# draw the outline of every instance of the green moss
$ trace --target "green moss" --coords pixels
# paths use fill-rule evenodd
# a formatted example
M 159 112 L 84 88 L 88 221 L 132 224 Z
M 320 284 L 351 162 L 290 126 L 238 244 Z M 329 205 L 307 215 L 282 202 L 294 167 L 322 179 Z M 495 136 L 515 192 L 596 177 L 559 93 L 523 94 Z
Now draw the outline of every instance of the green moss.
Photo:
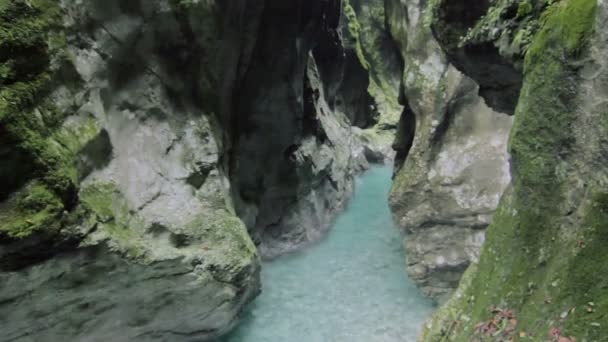
M 361 64 L 366 70 L 370 70 L 370 65 L 365 55 L 362 44 L 360 35 L 362 29 L 360 24 L 356 13 L 349 0 L 345 0 L 343 3 L 344 9 L 344 13 L 347 19 L 348 23 L 348 27 L 350 35 L 355 41 L 355 50 L 358 58 Z
M 394 42 L 385 29 L 385 11 L 383 1 L 373 0 L 363 6 L 358 14 L 349 1 L 343 1 L 343 9 L 348 25 L 348 33 L 353 41 L 353 47 L 361 66 L 369 72 L 369 83 L 368 92 L 375 100 L 379 114 L 378 126 L 396 126 L 402 111 L 402 107 L 398 102 L 398 94 L 400 75 L 395 74 L 400 69 L 396 47 L 389 45 Z
M 605 249 L 608 244 L 608 192 L 597 192 L 592 195 L 592 199 L 585 209 L 582 233 L 579 237 L 580 244 L 576 250 L 574 256 L 568 259 L 568 264 L 564 270 L 564 280 L 563 289 L 559 295 L 558 299 L 567 308 L 573 307 L 577 309 L 564 324 L 564 330 L 567 334 L 583 340 L 598 341 L 605 337 L 605 332 L 608 327 L 605 322 L 608 322 L 608 264 L 605 260 Z M 595 327 L 592 323 L 604 323 L 603 327 Z
M 518 17 L 524 17 L 532 13 L 533 9 L 533 7 L 527 0 L 523 0 L 525 1 L 520 2 L 518 7 L 517 14 Z
M 53 212 L 71 207 L 75 200 L 77 189 L 77 174 L 75 162 L 76 146 L 69 141 L 68 136 L 57 136 L 62 124 L 67 114 L 57 109 L 49 95 L 54 87 L 55 74 L 60 65 L 66 60 L 65 43 L 61 25 L 61 9 L 56 1 L 48 0 L 0 0 L 0 92 L 0 133 L 3 143 L 7 143 L 13 154 L 19 156 L 20 168 L 23 172 L 18 175 L 4 175 L 0 180 L 8 192 L 16 191 L 23 184 L 32 180 L 52 192 L 53 196 L 40 197 L 40 201 L 49 200 L 45 207 L 53 208 Z M 13 207 L 15 212 L 3 212 L 5 216 L 21 216 L 29 213 L 30 217 L 24 217 L 25 222 L 43 222 L 40 218 L 49 216 L 49 211 L 41 209 L 40 213 Z M 28 236 L 25 232 L 35 233 L 42 229 L 43 224 L 37 224 L 35 229 L 31 228 L 22 230 L 22 234 L 10 236 L 24 238 Z M 0 230 L 10 230 L 0 222 Z M 28 187 L 23 191 L 29 191 L 36 188 Z
M 107 241 L 108 245 L 116 251 L 140 263 L 146 263 L 155 258 L 174 258 L 204 253 L 206 262 L 219 266 L 212 272 L 216 278 L 226 281 L 231 281 L 230 277 L 235 275 L 234 269 L 239 269 L 250 264 L 252 259 L 257 255 L 256 249 L 247 232 L 246 226 L 233 214 L 224 209 L 211 209 L 205 210 L 189 223 L 182 227 L 166 230 L 170 237 L 160 235 L 156 236 L 146 231 L 146 225 L 141 217 L 131 211 L 125 198 L 114 183 L 105 183 L 101 182 L 87 185 L 80 190 L 81 203 L 84 208 L 95 216 L 94 221 L 99 223 L 95 233 L 89 237 L 94 245 L 99 240 Z M 183 236 L 191 243 L 180 247 L 175 247 L 166 240 L 176 236 Z
M 102 239 L 108 239 L 109 244 L 117 251 L 123 253 L 129 258 L 144 261 L 148 251 L 144 241 L 143 223 L 136 216 L 131 214 L 126 200 L 114 183 L 96 183 L 84 187 L 79 193 L 82 206 L 89 212 L 95 215 L 95 221 L 99 223 L 97 228 L 97 232 Z
M 566 58 L 576 58 L 584 50 L 589 37 L 592 33 L 595 11 L 598 4 L 594 1 L 566 1 L 564 0 L 549 7 L 543 14 L 541 19 L 544 23 L 544 27 L 534 39 L 534 43 L 526 57 L 526 67 L 531 68 L 534 62 L 541 62 L 547 59 L 544 55 L 547 51 L 551 51 L 559 49 L 563 49 Z M 557 58 L 561 56 L 551 56 Z
M 516 68 L 520 68 L 524 57 L 531 42 L 531 36 L 537 32 L 542 24 L 540 20 L 541 15 L 547 8 L 561 0 L 541 0 L 537 1 L 521 0 L 500 0 L 492 1 L 485 14 L 476 20 L 459 20 L 449 14 L 455 11 L 464 15 L 470 12 L 467 2 L 453 2 L 446 0 L 435 0 L 431 2 L 430 18 L 427 18 L 440 38 L 442 45 L 450 51 L 456 51 L 467 46 L 473 46 L 487 43 L 491 43 L 499 49 L 502 56 L 510 60 Z
M 96 137 L 100 133 L 101 129 L 98 121 L 94 117 L 89 117 L 74 122 L 66 124 L 52 134 L 50 141 L 51 145 L 48 149 L 54 149 L 56 154 L 67 154 L 74 156 L 80 152 L 85 145 Z
M 186 231 L 193 235 L 198 237 L 203 241 L 211 245 L 219 245 L 223 242 L 231 242 L 231 253 L 236 253 L 235 258 L 239 258 L 244 254 L 256 254 L 256 249 L 247 232 L 247 230 L 240 219 L 234 215 L 223 209 L 218 209 L 213 212 L 203 215 L 189 224 Z
M 49 231 L 59 229 L 58 222 L 61 217 L 63 209 L 63 205 L 61 201 L 45 184 L 38 182 L 33 182 L 20 192 L 6 204 L 10 209 L 0 211 L 0 231 L 11 238 L 19 239 L 44 230 Z
M 239 218 L 224 209 L 218 209 L 211 212 L 207 212 L 201 215 L 186 226 L 183 232 L 188 236 L 196 240 L 198 244 L 196 248 L 205 250 L 205 259 L 207 263 L 215 266 L 209 269 L 215 279 L 225 282 L 234 282 L 234 277 L 238 277 L 240 270 L 249 266 L 257 257 L 257 252 L 256 248 L 248 234 L 245 226 Z
M 605 294 L 608 277 L 599 250 L 606 242 L 606 226 L 605 195 L 596 196 L 587 212 L 584 227 L 572 227 L 574 233 L 563 235 L 563 205 L 567 200 L 565 194 L 566 180 L 558 174 L 563 160 L 572 156 L 575 139 L 572 127 L 577 119 L 577 99 L 579 84 L 578 65 L 594 27 L 597 2 L 593 0 L 564 0 L 546 8 L 538 20 L 543 26 L 533 39 L 525 59 L 525 77 L 511 138 L 510 148 L 513 169 L 513 192 L 506 194 L 488 231 L 478 268 L 471 286 L 467 288 L 467 302 L 461 301 L 444 309 L 459 312 L 458 325 L 446 339 L 452 341 L 471 341 L 475 325 L 492 317 L 491 308 L 496 307 L 514 310 L 517 315 L 518 325 L 512 336 L 518 336 L 519 332 L 534 333 L 532 340 L 543 341 L 552 327 L 560 327 L 566 336 L 573 336 L 579 339 L 599 337 L 589 325 L 593 321 L 604 319 L 607 312 Z M 599 307 L 595 316 L 586 313 L 586 304 L 593 301 Z M 578 250 L 576 239 L 581 236 L 590 243 L 586 249 Z M 429 341 L 441 335 L 439 328 L 429 334 Z M 577 309 L 566 319 L 561 318 L 573 308 Z
M 103 183 L 101 184 L 94 184 L 81 189 L 80 196 L 81 203 L 98 216 L 102 222 L 106 222 L 114 218 L 114 200 L 119 194 L 115 184 L 111 183 Z

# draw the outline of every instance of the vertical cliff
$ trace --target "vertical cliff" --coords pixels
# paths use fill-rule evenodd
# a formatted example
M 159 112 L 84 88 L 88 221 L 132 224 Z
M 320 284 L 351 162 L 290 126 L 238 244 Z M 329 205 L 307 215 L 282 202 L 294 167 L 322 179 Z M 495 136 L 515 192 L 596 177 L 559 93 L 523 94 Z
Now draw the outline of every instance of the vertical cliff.
M 495 107 L 514 111 L 515 119 L 511 140 L 513 185 L 503 198 L 488 234 L 479 262 L 470 268 L 455 297 L 428 324 L 423 340 L 469 341 L 474 335 L 477 339 L 525 337 L 534 340 L 603 341 L 606 337 L 606 318 L 608 313 L 606 265 L 605 254 L 601 252 L 606 242 L 606 171 L 606 117 L 605 103 L 608 87 L 605 59 L 607 51 L 607 3 L 595 0 L 564 0 L 531 2 L 504 1 L 488 2 L 471 12 L 465 1 L 435 1 L 432 19 L 434 31 L 450 58 L 481 85 L 483 96 Z M 513 82 L 495 83 L 491 76 L 497 68 L 508 75 Z M 462 12 L 472 13 L 464 22 L 458 18 Z M 520 91 L 515 91 L 518 79 L 522 79 Z
M 314 58 L 323 58 L 324 50 L 313 57 L 313 50 L 321 41 L 336 35 L 342 12 L 339 1 L 287 2 L 275 0 L 265 2 L 256 42 L 252 52 L 250 63 L 245 68 L 242 81 L 235 87 L 230 125 L 227 129 L 231 136 L 229 168 L 237 211 L 246 223 L 264 256 L 271 257 L 294 249 L 305 243 L 318 239 L 328 227 L 335 213 L 341 209 L 352 191 L 354 171 L 366 165 L 360 145 L 351 131 L 351 123 L 342 108 L 324 108 L 322 112 L 316 105 L 326 101 L 324 94 L 308 73 L 317 73 Z M 364 92 L 367 85 L 366 80 L 355 81 L 350 85 L 352 92 Z M 335 67 L 341 71 L 345 66 L 336 58 Z
M 257 251 L 232 206 L 227 173 L 222 161 L 225 146 L 217 114 L 220 106 L 212 101 L 219 93 L 218 79 L 228 74 L 216 67 L 214 54 L 233 48 L 243 55 L 248 50 L 241 41 L 250 40 L 242 22 L 235 24 L 243 34 L 230 38 L 219 18 L 260 11 L 241 4 L 218 6 L 213 3 L 92 1 L 74 2 L 37 1 L 0 1 L 2 82 L 0 131 L 3 157 L 10 161 L 2 167 L 2 204 L 0 208 L 0 303 L 4 340 L 57 340 L 82 339 L 129 340 L 179 340 L 212 338 L 230 330 L 241 307 L 259 292 Z
M 372 161 L 384 163 L 392 162 L 394 158 L 394 152 L 390 147 L 395 137 L 398 121 L 403 108 L 399 101 L 399 87 L 401 80 L 401 71 L 403 67 L 403 61 L 396 43 L 392 38 L 387 27 L 387 18 L 383 0 L 343 0 L 343 19 L 340 26 L 342 34 L 342 44 L 346 49 L 346 53 L 352 60 L 356 59 L 358 65 L 359 73 L 364 75 L 368 81 L 368 85 L 365 90 L 366 96 L 372 100 L 370 108 L 374 117 L 374 122 L 354 130 L 363 142 L 366 155 Z M 352 82 L 345 82 L 344 89 L 350 89 Z M 346 113 L 354 111 L 345 108 Z
M 233 143 L 230 165 L 238 212 L 245 221 L 264 256 L 271 257 L 297 248 L 301 245 L 319 238 L 329 225 L 334 216 L 344 205 L 352 190 L 353 173 L 366 167 L 367 162 L 391 162 L 393 154 L 390 147 L 394 136 L 401 107 L 397 102 L 401 60 L 393 40 L 386 31 L 383 1 L 360 2 L 335 1 L 295 2 L 290 3 L 267 1 L 251 62 L 235 94 L 235 111 L 232 129 Z
M 440 301 L 446 300 L 457 286 L 461 276 L 470 263 L 476 261 L 484 238 L 484 230 L 491 221 L 499 200 L 510 179 L 506 146 L 512 120 L 509 116 L 492 111 L 478 95 L 478 88 L 474 81 L 457 71 L 432 35 L 430 24 L 430 10 L 428 2 L 387 0 L 386 5 L 387 23 L 403 57 L 404 63 L 401 100 L 405 108 L 401 116 L 398 133 L 393 146 L 397 152 L 394 182 L 390 197 L 390 204 L 396 220 L 407 235 L 405 240 L 409 273 L 426 294 Z
M 6 340 L 40 339 L 173 340 L 210 340 L 232 329 L 243 306 L 259 293 L 258 254 L 269 257 L 293 250 L 320 237 L 352 192 L 354 173 L 367 167 L 367 160 L 388 160 L 389 139 L 364 140 L 361 132 L 371 131 L 390 120 L 379 119 L 376 98 L 370 94 L 370 72 L 356 53 L 349 15 L 341 1 L 153 1 L 86 1 L 0 0 L 0 156 L 4 161 L 0 167 L 0 320 Z M 389 122 L 379 130 L 395 129 Z

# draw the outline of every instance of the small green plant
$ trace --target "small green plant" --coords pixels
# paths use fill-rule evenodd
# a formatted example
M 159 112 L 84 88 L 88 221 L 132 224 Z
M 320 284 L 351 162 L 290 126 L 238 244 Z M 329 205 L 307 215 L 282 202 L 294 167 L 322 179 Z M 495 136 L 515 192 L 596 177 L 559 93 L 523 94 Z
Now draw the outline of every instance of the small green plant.
M 524 17 L 525 17 L 532 13 L 533 9 L 533 7 L 527 0 L 523 0 L 525 1 L 520 2 L 517 13 L 517 17 L 521 18 Z

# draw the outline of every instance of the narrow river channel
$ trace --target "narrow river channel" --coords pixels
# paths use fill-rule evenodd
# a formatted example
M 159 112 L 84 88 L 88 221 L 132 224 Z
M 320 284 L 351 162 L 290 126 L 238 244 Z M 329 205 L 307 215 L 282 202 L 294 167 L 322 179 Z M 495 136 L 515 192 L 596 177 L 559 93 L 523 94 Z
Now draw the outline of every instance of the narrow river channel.
M 387 167 L 375 167 L 357 179 L 356 192 L 347 209 L 336 221 L 328 236 L 322 241 L 298 253 L 285 256 L 264 264 L 262 273 L 263 293 L 248 309 L 240 326 L 227 338 L 227 342 L 380 342 L 414 342 L 421 327 L 434 308 L 431 302 L 423 297 L 406 274 L 404 253 L 400 233 L 393 223 L 387 201 L 391 180 L 391 169 Z

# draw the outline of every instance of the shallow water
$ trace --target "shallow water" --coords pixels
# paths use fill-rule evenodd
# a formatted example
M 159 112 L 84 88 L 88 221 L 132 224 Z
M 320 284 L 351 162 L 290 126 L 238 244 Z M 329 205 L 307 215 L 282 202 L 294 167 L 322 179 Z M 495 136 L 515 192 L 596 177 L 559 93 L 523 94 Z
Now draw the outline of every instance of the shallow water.
M 321 242 L 298 253 L 281 257 L 263 265 L 262 274 L 263 292 L 248 309 L 241 325 L 227 338 L 226 342 L 338 342 L 414 341 L 424 321 L 433 310 L 432 303 L 423 297 L 405 272 L 405 263 L 400 234 L 392 221 L 386 198 L 390 187 L 391 168 L 385 167 L 375 167 L 357 180 L 356 193 L 348 208 L 337 220 L 327 237 Z

